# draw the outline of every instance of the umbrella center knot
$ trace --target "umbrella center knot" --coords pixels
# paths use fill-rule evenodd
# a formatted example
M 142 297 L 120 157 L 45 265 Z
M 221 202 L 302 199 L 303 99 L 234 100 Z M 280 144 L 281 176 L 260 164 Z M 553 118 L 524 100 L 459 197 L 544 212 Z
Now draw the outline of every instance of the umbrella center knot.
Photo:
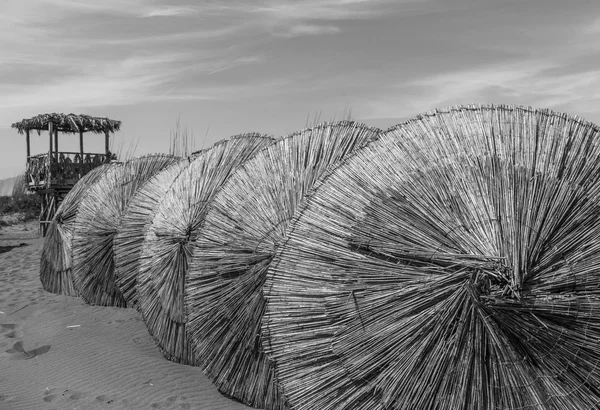
M 489 296 L 494 298 L 498 297 L 503 298 L 520 299 L 520 292 L 512 287 L 510 277 L 511 279 L 510 269 L 502 264 L 494 264 L 494 266 L 489 268 L 476 268 L 471 275 L 470 282 L 473 291 L 478 300 L 482 297 L 485 298 Z

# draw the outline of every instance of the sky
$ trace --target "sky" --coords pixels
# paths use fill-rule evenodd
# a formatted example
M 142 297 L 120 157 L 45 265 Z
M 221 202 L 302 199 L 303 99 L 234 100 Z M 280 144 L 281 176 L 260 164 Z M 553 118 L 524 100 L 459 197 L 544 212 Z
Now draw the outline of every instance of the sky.
M 222 139 L 241 133 L 259 132 L 281 137 L 319 121 L 351 118 L 384 129 L 424 112 L 457 104 L 504 103 L 555 109 L 600 124 L 600 2 L 573 0 L 301 0 L 229 0 L 225 1 L 159 0 L 4 0 L 0 1 L 0 178 L 10 177 L 24 170 L 26 158 L 25 138 L 10 127 L 12 123 L 43 113 L 59 112 L 94 115 L 122 121 L 122 129 L 111 139 L 112 151 L 130 156 L 169 151 L 171 135 L 178 129 L 188 133 L 191 148 L 205 148 Z M 104 142 L 101 136 L 85 134 L 85 152 L 103 152 Z M 32 136 L 32 154 L 47 152 L 47 133 Z M 76 151 L 78 137 L 59 136 L 59 149 Z

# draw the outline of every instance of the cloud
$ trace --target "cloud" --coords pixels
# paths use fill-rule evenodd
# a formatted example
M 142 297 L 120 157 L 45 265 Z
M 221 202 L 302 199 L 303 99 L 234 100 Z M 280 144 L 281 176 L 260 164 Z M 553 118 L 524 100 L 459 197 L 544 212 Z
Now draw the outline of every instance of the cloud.
M 169 6 L 165 7 L 153 9 L 143 14 L 142 17 L 161 17 L 184 16 L 191 16 L 196 14 L 197 10 L 193 8 L 189 7 L 178 7 Z
M 558 70 L 559 66 L 547 61 L 532 60 L 513 63 L 488 65 L 467 69 L 441 73 L 398 84 L 390 85 L 392 92 L 381 96 L 369 104 L 369 115 L 364 118 L 393 117 L 402 117 L 413 116 L 422 112 L 458 104 L 501 103 L 528 105 L 540 108 L 547 108 L 581 114 L 595 114 L 600 100 L 600 68 L 578 72 L 567 72 Z
M 327 26 L 308 24 L 296 24 L 288 28 L 282 35 L 286 37 L 291 37 L 307 35 L 313 35 L 336 34 L 342 30 L 338 27 L 334 26 Z
M 193 60 L 187 53 L 164 52 L 160 54 L 140 54 L 127 57 L 120 60 L 90 61 L 84 58 L 63 60 L 63 64 L 72 66 L 72 70 L 63 76 L 60 65 L 52 68 L 58 71 L 45 81 L 33 82 L 24 78 L 22 82 L 0 80 L 0 93 L 3 97 L 0 101 L 0 126 L 6 126 L 14 120 L 15 114 L 25 108 L 38 112 L 51 111 L 78 112 L 85 108 L 154 103 L 159 101 L 216 100 L 224 100 L 230 98 L 238 98 L 251 92 L 263 93 L 276 82 L 257 82 L 251 85 L 243 84 L 220 84 L 214 81 L 203 80 L 203 76 L 214 74 L 246 65 L 261 63 L 260 56 L 248 56 L 236 58 L 215 55 L 204 61 Z M 36 69 L 43 73 L 50 68 L 44 64 L 40 66 L 30 65 L 31 75 L 35 78 Z M 192 82 L 186 83 L 185 78 L 192 73 L 197 78 Z
M 399 5 L 409 3 L 416 3 L 424 0 L 399 0 L 395 2 L 383 0 L 306 0 L 291 2 L 272 1 L 263 1 L 253 8 L 253 12 L 263 14 L 271 18 L 285 21 L 340 20 L 349 20 L 370 17 L 378 15 L 385 11 L 384 6 L 391 4 Z
M 61 12 L 78 13 L 98 13 L 121 14 L 126 14 L 133 15 L 148 3 L 148 0 L 104 0 L 100 1 L 92 0 L 32 0 L 39 6 L 49 6 L 53 8 L 60 9 Z M 28 8 L 33 5 L 28 4 Z

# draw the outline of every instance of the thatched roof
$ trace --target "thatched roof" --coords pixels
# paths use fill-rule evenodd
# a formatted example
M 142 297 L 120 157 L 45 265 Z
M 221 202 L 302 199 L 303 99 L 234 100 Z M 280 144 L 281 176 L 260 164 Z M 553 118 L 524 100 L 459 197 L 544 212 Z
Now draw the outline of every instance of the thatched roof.
M 188 328 L 189 338 L 203 369 L 221 391 L 253 407 L 271 409 L 286 409 L 285 400 L 279 393 L 270 361 L 264 353 L 260 344 L 260 326 L 264 309 L 262 287 L 267 269 L 277 248 L 285 243 L 289 221 L 314 185 L 327 170 L 338 165 L 347 156 L 377 135 L 381 130 L 348 121 L 322 124 L 290 135 L 264 149 L 235 172 L 215 197 L 205 218 L 203 228 L 199 231 L 187 285 L 186 300 L 189 321 Z
M 72 242 L 79 205 L 90 189 L 107 171 L 121 165 L 115 162 L 95 167 L 78 181 L 64 198 L 48 228 L 44 242 L 40 264 L 40 280 L 44 289 L 50 292 L 74 296 L 78 295 L 73 283 L 71 271 L 72 267 Z
M 74 114 L 50 113 L 52 114 L 40 114 L 32 118 L 20 121 L 11 125 L 12 128 L 16 128 L 19 134 L 23 134 L 26 130 L 37 130 L 39 135 L 42 131 L 48 131 L 48 125 L 51 120 L 53 124 L 54 129 L 64 133 L 76 133 L 83 132 L 104 133 L 107 131 L 111 134 L 120 130 L 121 121 L 113 120 L 106 118 L 94 117 L 82 114 L 78 115 Z
M 600 128 L 581 119 L 546 110 L 509 106 L 467 106 L 429 112 L 390 129 L 331 172 L 296 215 L 289 238 L 273 258 L 264 288 L 267 303 L 263 325 L 265 348 L 274 361 L 277 377 L 292 408 L 313 409 L 592 409 L 600 402 L 600 267 Z
M 273 143 L 273 138 L 260 134 L 245 134 L 222 141 L 196 155 L 189 165 L 173 179 L 163 181 L 167 186 L 158 204 L 151 223 L 147 229 L 139 264 L 139 271 L 137 279 L 137 292 L 139 308 L 147 327 L 155 342 L 167 359 L 184 364 L 196 364 L 195 357 L 189 348 L 187 340 L 186 317 L 184 306 L 185 282 L 195 237 L 203 222 L 205 213 L 215 194 L 234 170 L 254 155 L 265 146 Z
M 126 307 L 126 302 L 115 283 L 114 272 L 114 263 L 113 240 L 117 233 L 117 228 L 130 200 L 144 182 L 163 169 L 180 160 L 177 156 L 163 154 L 152 154 L 128 160 L 118 167 L 109 169 L 90 189 L 80 203 L 75 223 L 75 232 L 73 237 L 72 274 L 75 288 L 84 301 L 94 305 Z

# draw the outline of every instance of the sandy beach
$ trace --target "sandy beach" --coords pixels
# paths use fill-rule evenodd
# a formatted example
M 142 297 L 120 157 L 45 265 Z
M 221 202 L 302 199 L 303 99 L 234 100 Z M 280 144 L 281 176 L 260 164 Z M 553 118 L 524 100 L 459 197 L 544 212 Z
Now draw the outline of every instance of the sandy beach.
M 0 228 L 0 410 L 132 409 L 251 409 L 221 395 L 199 368 L 175 364 L 164 359 L 154 344 L 138 312 L 134 310 L 86 305 L 81 299 L 48 293 L 42 287 L 38 278 L 40 254 L 44 238 L 38 238 L 36 223 Z

